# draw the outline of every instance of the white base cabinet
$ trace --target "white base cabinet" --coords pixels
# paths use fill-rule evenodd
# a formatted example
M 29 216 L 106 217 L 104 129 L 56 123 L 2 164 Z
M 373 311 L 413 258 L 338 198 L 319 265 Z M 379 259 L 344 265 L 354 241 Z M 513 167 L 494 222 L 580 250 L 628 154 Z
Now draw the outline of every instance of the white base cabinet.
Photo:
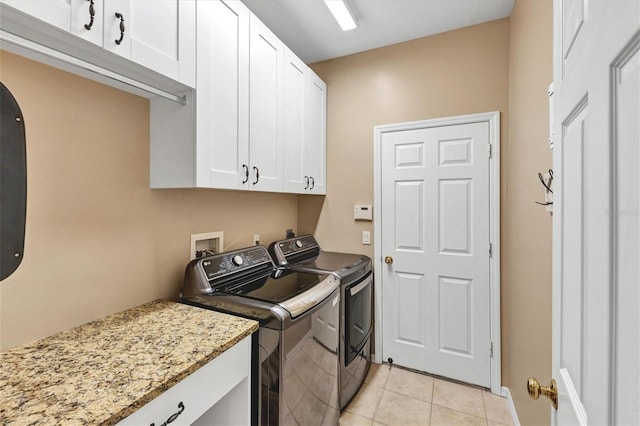
M 117 424 L 120 425 L 164 424 L 172 417 L 171 425 L 249 425 L 251 421 L 251 336 L 248 336 L 213 360 Z

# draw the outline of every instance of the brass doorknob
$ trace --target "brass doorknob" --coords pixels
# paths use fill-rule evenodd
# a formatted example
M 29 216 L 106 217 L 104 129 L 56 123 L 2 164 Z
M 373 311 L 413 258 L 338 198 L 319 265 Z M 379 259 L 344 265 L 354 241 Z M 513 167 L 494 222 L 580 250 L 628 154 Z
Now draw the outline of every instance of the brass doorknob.
M 393 263 L 393 258 L 390 256 L 386 256 L 384 260 L 385 260 L 385 263 L 390 265 L 391 264 Z
M 556 381 L 552 379 L 549 387 L 541 386 L 536 378 L 530 377 L 527 383 L 527 387 L 529 395 L 532 399 L 537 400 L 540 394 L 550 399 L 554 408 L 557 409 L 558 407 L 558 394 Z

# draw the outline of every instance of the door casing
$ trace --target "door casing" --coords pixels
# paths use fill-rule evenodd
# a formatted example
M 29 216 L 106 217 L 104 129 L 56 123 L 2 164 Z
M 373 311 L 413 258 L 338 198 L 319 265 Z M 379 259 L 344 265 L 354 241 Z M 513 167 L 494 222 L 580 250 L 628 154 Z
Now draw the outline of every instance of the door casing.
M 373 262 L 376 269 L 380 271 L 383 267 L 383 258 L 381 237 L 382 233 L 381 201 L 382 177 L 381 157 L 382 137 L 383 133 L 446 126 L 484 122 L 488 122 L 490 134 L 489 139 L 491 148 L 489 170 L 490 240 L 492 244 L 490 262 L 490 333 L 492 345 L 491 370 L 491 392 L 500 395 L 504 394 L 501 384 L 501 352 L 500 329 L 500 115 L 498 111 L 409 122 L 374 126 L 374 133 L 374 257 Z M 374 274 L 374 288 L 375 324 L 382 324 L 382 281 L 381 274 Z M 382 345 L 382 327 L 376 326 L 374 330 L 375 342 L 373 360 L 376 364 L 383 362 Z

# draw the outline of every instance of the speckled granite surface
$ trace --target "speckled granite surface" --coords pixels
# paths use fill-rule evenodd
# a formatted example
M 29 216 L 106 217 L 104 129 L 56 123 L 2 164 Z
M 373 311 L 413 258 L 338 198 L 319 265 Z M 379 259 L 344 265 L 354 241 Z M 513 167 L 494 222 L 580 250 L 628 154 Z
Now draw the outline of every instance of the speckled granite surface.
M 144 305 L 35 342 L 0 354 L 0 425 L 79 424 L 113 424 L 123 419 L 256 330 L 258 322 L 168 301 L 160 301 Z

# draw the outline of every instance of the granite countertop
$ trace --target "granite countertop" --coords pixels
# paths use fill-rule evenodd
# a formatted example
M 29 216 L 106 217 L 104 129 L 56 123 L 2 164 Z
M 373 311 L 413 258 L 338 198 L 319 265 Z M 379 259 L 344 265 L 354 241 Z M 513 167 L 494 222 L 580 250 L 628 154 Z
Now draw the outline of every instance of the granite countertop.
M 257 322 L 217 312 L 168 301 L 159 301 L 140 306 L 0 354 L 0 425 L 59 424 L 114 424 L 125 418 L 259 328 Z

